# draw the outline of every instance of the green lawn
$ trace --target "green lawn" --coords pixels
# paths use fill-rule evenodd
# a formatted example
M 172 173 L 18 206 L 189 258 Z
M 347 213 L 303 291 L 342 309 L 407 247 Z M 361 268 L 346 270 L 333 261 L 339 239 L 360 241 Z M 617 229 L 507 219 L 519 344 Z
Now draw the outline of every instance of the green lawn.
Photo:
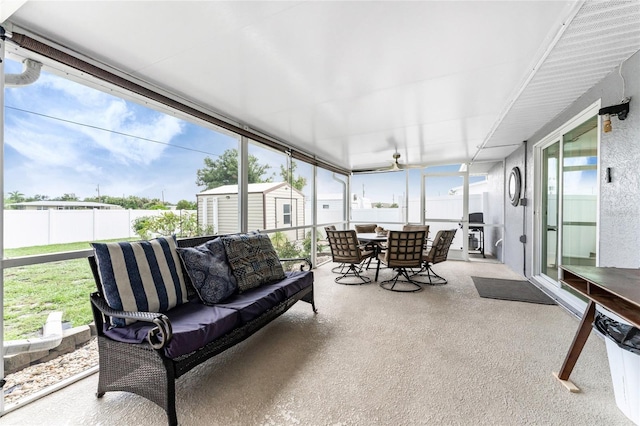
M 73 327 L 88 324 L 92 321 L 89 294 L 95 290 L 95 285 L 87 259 L 70 260 L 4 269 L 4 323 L 5 340 L 23 339 L 33 337 L 43 325 L 49 313 L 53 311 L 63 311 L 63 321 L 69 321 Z M 91 248 L 88 242 L 29 247 L 5 250 L 6 258 L 58 252 L 79 250 Z
M 63 321 L 69 322 L 73 327 L 88 324 L 93 320 L 90 307 L 89 296 L 96 288 L 87 259 L 77 259 L 4 269 L 4 324 L 5 340 L 23 339 L 35 336 L 43 325 L 49 313 L 55 311 L 63 311 Z M 5 250 L 5 258 L 12 258 L 24 256 L 89 249 L 91 247 L 89 241 L 76 243 L 29 247 Z M 295 252 L 280 257 L 298 257 L 300 253 Z
M 12 258 L 24 256 L 52 253 L 90 249 L 91 247 L 89 242 L 74 242 L 76 243 L 56 244 L 40 246 L 35 246 L 11 249 L 5 249 L 5 258 Z

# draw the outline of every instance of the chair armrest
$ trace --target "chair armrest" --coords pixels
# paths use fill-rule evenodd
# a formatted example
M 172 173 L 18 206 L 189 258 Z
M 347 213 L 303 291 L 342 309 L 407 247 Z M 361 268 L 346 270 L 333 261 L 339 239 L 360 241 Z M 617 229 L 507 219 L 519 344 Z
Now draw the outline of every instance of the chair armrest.
M 311 260 L 308 258 L 285 258 L 283 259 L 279 259 L 281 263 L 290 262 L 298 262 L 302 261 L 306 263 L 306 265 L 304 264 L 300 265 L 300 271 L 304 271 L 305 266 L 309 268 L 306 270 L 311 270 L 313 266 Z
M 150 345 L 155 349 L 161 349 L 165 347 L 172 338 L 172 328 L 171 323 L 168 317 L 162 313 L 127 311 L 120 311 L 109 307 L 105 299 L 99 293 L 95 292 L 90 295 L 91 304 L 105 316 L 116 318 L 129 319 L 140 321 L 153 323 L 157 326 L 153 328 L 147 333 L 147 339 Z

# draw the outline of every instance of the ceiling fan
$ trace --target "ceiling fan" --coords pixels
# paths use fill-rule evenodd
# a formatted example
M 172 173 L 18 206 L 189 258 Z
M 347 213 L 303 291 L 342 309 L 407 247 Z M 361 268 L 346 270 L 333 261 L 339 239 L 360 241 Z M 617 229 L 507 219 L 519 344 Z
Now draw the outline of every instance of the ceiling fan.
M 394 160 L 391 166 L 390 166 L 383 168 L 378 169 L 375 171 L 399 171 L 404 170 L 409 168 L 409 166 L 402 164 L 400 164 L 398 160 L 401 156 L 401 154 L 396 151 L 392 156 Z

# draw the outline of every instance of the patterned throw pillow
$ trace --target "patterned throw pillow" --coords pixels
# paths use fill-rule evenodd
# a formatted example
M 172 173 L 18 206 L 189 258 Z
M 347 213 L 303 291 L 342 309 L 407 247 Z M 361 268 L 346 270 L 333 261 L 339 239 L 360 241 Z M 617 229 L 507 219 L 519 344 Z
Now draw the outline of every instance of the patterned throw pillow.
M 237 280 L 238 288 L 241 293 L 250 289 L 275 280 L 280 280 L 285 278 L 284 271 L 269 237 L 264 234 L 255 234 L 241 234 L 222 237 L 229 263 Z
M 164 312 L 180 304 L 187 302 L 187 292 L 180 261 L 176 249 L 176 242 L 175 237 L 163 237 L 148 241 L 105 243 L 92 243 L 99 274 L 102 284 L 104 297 L 111 308 L 124 311 Z M 114 326 L 121 327 L 135 322 L 135 320 L 113 318 L 112 322 Z
M 185 269 L 202 302 L 208 305 L 212 305 L 222 301 L 234 293 L 237 288 L 236 280 L 230 267 L 227 260 L 227 256 L 221 238 L 218 237 L 206 243 L 196 247 L 182 248 L 177 248 L 179 254 L 183 261 Z

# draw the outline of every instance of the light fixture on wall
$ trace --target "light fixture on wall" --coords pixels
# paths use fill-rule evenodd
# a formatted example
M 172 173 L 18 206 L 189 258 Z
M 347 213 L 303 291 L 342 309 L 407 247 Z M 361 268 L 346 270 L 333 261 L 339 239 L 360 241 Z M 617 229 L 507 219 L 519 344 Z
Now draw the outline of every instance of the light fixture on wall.
M 603 121 L 603 132 L 606 133 L 610 132 L 612 130 L 610 114 L 604 114 Z
M 627 118 L 629 111 L 630 98 L 624 98 L 621 104 L 611 106 L 602 108 L 599 110 L 598 114 L 603 116 L 603 130 L 606 134 L 612 130 L 611 121 L 611 116 L 617 116 L 619 120 L 624 120 Z
M 625 120 L 629 112 L 629 105 L 631 97 L 625 97 L 625 80 L 621 70 L 624 62 L 620 64 L 618 71 L 622 82 L 622 99 L 620 104 L 602 108 L 599 110 L 598 115 L 603 115 L 603 132 L 606 133 L 611 132 L 612 129 L 611 116 L 617 116 L 619 120 Z

